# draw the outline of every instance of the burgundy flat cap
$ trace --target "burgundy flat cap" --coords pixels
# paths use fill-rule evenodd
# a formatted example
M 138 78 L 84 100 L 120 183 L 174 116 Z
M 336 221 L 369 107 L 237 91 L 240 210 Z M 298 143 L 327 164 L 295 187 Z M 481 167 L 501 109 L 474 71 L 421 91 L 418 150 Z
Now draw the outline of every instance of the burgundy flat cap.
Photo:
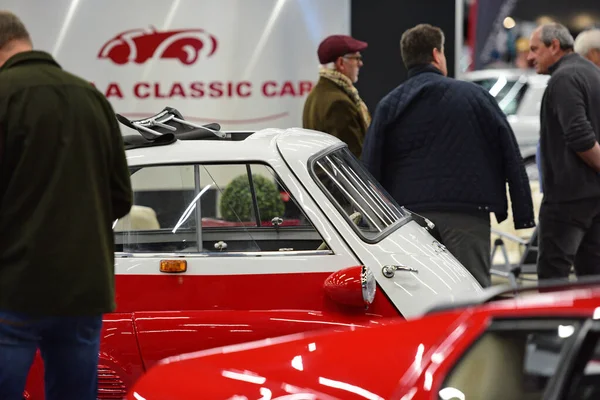
M 320 44 L 317 52 L 320 63 L 325 64 L 335 61 L 337 58 L 349 53 L 352 53 L 366 49 L 368 45 L 366 42 L 360 41 L 346 35 L 333 35 L 324 39 Z

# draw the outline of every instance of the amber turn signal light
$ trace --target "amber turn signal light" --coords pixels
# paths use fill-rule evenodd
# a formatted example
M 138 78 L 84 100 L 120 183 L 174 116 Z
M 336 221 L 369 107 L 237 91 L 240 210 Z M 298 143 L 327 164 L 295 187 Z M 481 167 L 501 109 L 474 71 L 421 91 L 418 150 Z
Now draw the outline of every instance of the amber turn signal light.
M 160 271 L 167 273 L 175 273 L 186 272 L 187 268 L 187 260 L 160 260 Z

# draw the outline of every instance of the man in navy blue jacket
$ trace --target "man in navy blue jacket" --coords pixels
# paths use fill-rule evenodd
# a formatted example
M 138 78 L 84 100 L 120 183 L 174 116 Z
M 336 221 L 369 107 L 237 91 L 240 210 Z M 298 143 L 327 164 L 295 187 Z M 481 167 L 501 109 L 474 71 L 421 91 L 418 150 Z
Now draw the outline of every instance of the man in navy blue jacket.
M 494 98 L 482 88 L 475 84 L 448 78 L 444 48 L 444 35 L 440 29 L 427 24 L 421 24 L 404 32 L 401 41 L 402 59 L 408 70 L 408 80 L 384 97 L 378 105 L 364 143 L 362 159 L 367 168 L 399 204 L 424 215 L 436 224 L 441 239 L 448 249 L 474 276 L 484 288 L 490 285 L 490 213 L 494 212 L 498 223 L 507 218 L 506 182 L 509 186 L 515 227 L 521 229 L 535 226 L 531 192 L 523 161 L 510 125 Z

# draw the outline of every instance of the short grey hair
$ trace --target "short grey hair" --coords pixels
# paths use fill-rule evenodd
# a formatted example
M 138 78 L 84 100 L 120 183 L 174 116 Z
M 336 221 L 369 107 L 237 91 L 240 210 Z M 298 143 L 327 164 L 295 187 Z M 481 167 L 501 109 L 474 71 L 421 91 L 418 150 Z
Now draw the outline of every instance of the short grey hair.
M 600 29 L 591 29 L 583 31 L 579 34 L 575 40 L 574 45 L 574 50 L 578 53 L 583 56 L 587 55 L 589 51 L 595 49 L 600 50 Z
M 0 50 L 4 49 L 7 45 L 10 46 L 14 40 L 22 40 L 31 44 L 31 38 L 25 26 L 19 18 L 14 14 L 12 12 L 0 10 Z
M 564 25 L 557 23 L 551 23 L 542 25 L 541 32 L 541 40 L 546 46 L 550 46 L 553 40 L 557 39 L 559 43 L 562 50 L 573 50 L 574 41 L 573 37 L 569 31 Z

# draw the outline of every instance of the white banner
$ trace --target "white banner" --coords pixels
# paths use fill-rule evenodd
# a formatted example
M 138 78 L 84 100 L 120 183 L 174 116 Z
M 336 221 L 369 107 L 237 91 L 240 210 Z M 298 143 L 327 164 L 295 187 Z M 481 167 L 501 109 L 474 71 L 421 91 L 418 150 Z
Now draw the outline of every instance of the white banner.
M 168 106 L 178 109 L 186 119 L 201 123 L 218 122 L 227 130 L 254 130 L 266 127 L 284 127 L 301 126 L 302 107 L 307 94 L 318 79 L 318 61 L 316 53 L 319 42 L 329 34 L 350 34 L 350 0 L 51 0 L 3 0 L 2 8 L 16 13 L 26 25 L 36 48 L 51 53 L 65 70 L 75 73 L 90 81 L 105 94 L 117 112 L 134 119 L 149 116 Z

